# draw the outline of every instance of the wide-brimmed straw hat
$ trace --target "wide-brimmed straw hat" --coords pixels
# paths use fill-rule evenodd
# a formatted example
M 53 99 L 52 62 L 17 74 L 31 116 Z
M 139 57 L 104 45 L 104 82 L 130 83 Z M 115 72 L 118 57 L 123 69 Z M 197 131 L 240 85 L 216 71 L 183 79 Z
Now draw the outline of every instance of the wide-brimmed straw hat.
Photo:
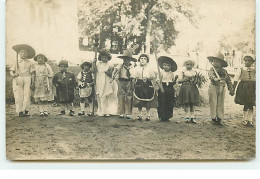
M 130 59 L 132 61 L 137 62 L 137 60 L 136 59 L 132 57 L 132 51 L 128 49 L 124 51 L 126 52 L 123 53 L 123 55 L 117 57 L 119 58 L 124 59 Z
M 22 49 L 27 51 L 28 53 L 28 54 L 27 58 L 30 59 L 34 57 L 35 55 L 35 51 L 30 45 L 24 44 L 19 44 L 12 47 L 12 49 L 16 51 L 18 54 L 21 49 L 22 51 Z
M 224 55 L 220 53 L 218 53 L 214 56 L 209 56 L 207 57 L 210 62 L 212 62 L 212 60 L 215 60 L 219 61 L 221 66 L 223 67 L 227 67 L 228 65 L 228 64 L 224 59 Z
M 174 72 L 177 70 L 177 65 L 175 61 L 171 58 L 166 56 L 160 56 L 158 59 L 158 61 L 160 68 L 164 69 L 163 68 L 163 64 L 166 63 L 171 65 L 171 71 Z

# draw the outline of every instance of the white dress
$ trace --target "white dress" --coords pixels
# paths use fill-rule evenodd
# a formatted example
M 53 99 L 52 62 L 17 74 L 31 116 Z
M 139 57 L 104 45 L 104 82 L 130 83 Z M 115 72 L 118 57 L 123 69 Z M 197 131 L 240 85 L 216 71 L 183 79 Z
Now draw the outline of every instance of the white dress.
M 108 70 L 108 69 L 114 67 L 108 62 L 109 63 L 105 63 L 98 61 L 97 62 L 96 67 L 97 71 L 96 76 L 96 92 L 98 104 L 98 108 L 97 113 L 98 116 L 102 116 L 105 114 L 117 115 L 117 110 L 118 102 L 117 95 L 118 87 L 116 81 L 111 78 L 104 73 Z

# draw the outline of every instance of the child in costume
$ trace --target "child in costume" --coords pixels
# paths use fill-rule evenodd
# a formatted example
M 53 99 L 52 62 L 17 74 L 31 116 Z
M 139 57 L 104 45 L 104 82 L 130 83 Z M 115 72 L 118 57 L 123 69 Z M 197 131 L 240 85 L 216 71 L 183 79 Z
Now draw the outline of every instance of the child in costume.
M 185 121 L 186 123 L 190 123 L 190 122 L 195 124 L 196 122 L 196 120 L 194 106 L 199 104 L 200 100 L 199 92 L 198 88 L 195 83 L 192 82 L 192 79 L 196 74 L 197 73 L 193 68 L 195 64 L 194 61 L 190 60 L 186 60 L 184 63 L 185 69 L 181 72 L 181 76 L 179 81 L 178 83 L 182 84 L 180 88 L 178 99 L 179 104 L 183 105 L 185 113 Z M 190 110 L 190 114 L 189 116 L 189 112 Z
M 142 108 L 145 107 L 147 112 L 146 121 L 150 121 L 150 108 L 151 110 L 153 103 L 154 98 L 155 100 L 155 92 L 154 85 L 151 81 L 155 79 L 155 74 L 153 70 L 146 65 L 149 63 L 149 57 L 145 54 L 141 54 L 138 60 L 139 63 L 140 61 L 140 65 L 136 67 L 133 71 L 133 78 L 135 78 L 134 98 L 134 106 L 138 108 L 138 112 L 139 112 L 137 120 L 141 121 L 142 119 Z
M 34 92 L 33 94 L 35 102 L 39 105 L 40 115 L 41 116 L 48 116 L 46 105 L 49 102 L 47 101 L 51 101 L 54 99 L 53 96 L 52 86 L 51 79 L 53 76 L 53 72 L 49 64 L 46 63 L 48 60 L 45 55 L 41 54 L 39 54 L 33 58 L 35 59 L 33 60 L 37 61 L 37 62 L 34 67 L 35 69 L 35 77 L 34 82 L 35 80 L 34 87 Z
M 75 75 L 72 73 L 67 71 L 68 65 L 68 61 L 66 60 L 61 60 L 58 65 L 60 69 L 60 71 L 54 75 L 52 82 L 56 88 L 56 93 L 58 101 L 61 106 L 61 113 L 60 111 L 59 115 L 64 115 L 67 108 L 70 112 L 69 113 L 70 116 L 74 116 L 73 106 L 74 96 L 74 88 L 78 87 L 77 86 L 77 83 Z
M 246 126 L 254 126 L 253 119 L 253 106 L 255 106 L 256 96 L 256 71 L 254 67 L 252 67 L 253 63 L 255 62 L 254 57 L 253 55 L 249 54 L 248 54 L 244 56 L 245 67 L 242 67 L 238 69 L 235 75 L 234 80 L 234 85 L 233 83 L 234 90 L 237 87 L 235 99 L 235 103 L 237 104 L 244 105 L 243 112 L 243 117 L 242 124 Z
M 80 116 L 85 115 L 85 102 L 89 102 L 88 103 L 93 105 L 92 101 L 93 89 L 92 90 L 94 82 L 93 81 L 93 74 L 91 70 L 92 64 L 91 62 L 85 61 L 80 65 L 82 69 L 82 70 L 78 75 L 77 77 L 79 84 L 78 83 L 79 88 L 80 104 L 81 112 L 77 114 Z M 90 115 L 92 115 L 92 113 L 87 114 Z M 91 105 L 90 108 L 92 109 Z
M 24 44 L 20 44 L 12 47 L 12 49 L 16 51 L 17 53 L 17 58 L 15 62 L 11 67 L 10 70 L 10 74 L 13 78 L 13 91 L 15 100 L 16 112 L 20 117 L 28 116 L 30 115 L 29 110 L 30 105 L 31 89 L 34 85 L 34 67 L 33 63 L 29 60 L 35 56 L 35 51 L 31 46 Z
M 221 120 L 225 119 L 224 118 L 224 103 L 226 88 L 226 84 L 229 91 L 229 93 L 232 97 L 234 95 L 234 91 L 230 77 L 227 72 L 223 67 L 227 67 L 227 63 L 224 59 L 224 55 L 219 53 L 216 55 L 207 57 L 210 62 L 212 66 L 209 71 L 209 78 L 211 81 L 210 85 L 208 90 L 210 107 L 210 111 L 212 122 L 212 124 L 217 125 L 222 125 Z
M 178 77 L 178 75 L 175 76 L 173 72 L 177 71 L 177 65 L 174 60 L 169 57 L 165 56 L 162 56 L 158 58 L 158 62 L 160 67 L 163 71 L 160 71 L 162 85 L 159 89 L 158 94 L 158 106 L 157 110 L 158 112 L 158 116 L 161 121 L 169 121 L 169 120 L 173 115 L 173 110 L 175 102 L 175 91 L 174 86 Z M 160 80 L 158 77 L 157 84 L 158 82 L 160 87 Z
M 96 92 L 98 104 L 97 116 L 103 116 L 108 117 L 111 115 L 117 115 L 117 103 L 118 105 L 117 94 L 118 88 L 117 84 L 107 73 L 107 72 L 112 70 L 113 69 L 113 65 L 109 63 L 112 57 L 111 57 L 110 53 L 103 49 L 102 49 L 99 54 L 97 63 L 96 64 Z
M 126 117 L 127 119 L 131 119 L 132 108 L 133 92 L 134 81 L 131 75 L 132 71 L 134 67 L 134 64 L 131 63 L 131 61 L 135 62 L 137 61 L 136 59 L 132 57 L 132 53 L 131 50 L 126 50 L 123 55 L 118 57 L 119 58 L 123 59 L 123 61 L 124 61 L 122 65 L 118 65 L 115 69 L 114 74 L 117 74 L 118 78 L 118 109 L 119 117 L 122 118 Z

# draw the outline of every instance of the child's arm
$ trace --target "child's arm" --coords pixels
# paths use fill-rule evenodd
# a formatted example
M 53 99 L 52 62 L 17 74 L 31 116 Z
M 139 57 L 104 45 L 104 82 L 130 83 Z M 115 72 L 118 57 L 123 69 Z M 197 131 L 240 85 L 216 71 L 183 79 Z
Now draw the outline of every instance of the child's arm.
M 216 75 L 213 69 L 214 68 L 210 68 L 208 75 L 209 75 L 209 79 L 213 81 L 219 81 L 223 79 L 221 78 L 216 77 Z
M 173 81 L 173 85 L 175 85 L 178 78 L 178 75 L 176 75 Z
M 186 77 L 184 77 L 184 71 L 182 71 L 180 80 L 178 80 L 179 85 L 180 84 L 188 80 L 188 78 Z M 177 74 L 176 76 L 178 76 Z
M 53 77 L 53 71 L 50 65 L 48 64 L 46 64 L 47 69 L 48 73 L 48 76 L 49 78 Z
M 234 79 L 233 88 L 235 90 L 239 80 L 240 80 L 242 70 L 240 67 L 236 72 Z
M 232 97 L 234 94 L 234 89 L 229 75 L 225 69 L 225 79 L 229 92 L 229 93 Z
M 52 80 L 53 85 L 56 87 L 58 87 L 59 86 L 57 82 L 57 76 L 59 75 L 55 74 Z

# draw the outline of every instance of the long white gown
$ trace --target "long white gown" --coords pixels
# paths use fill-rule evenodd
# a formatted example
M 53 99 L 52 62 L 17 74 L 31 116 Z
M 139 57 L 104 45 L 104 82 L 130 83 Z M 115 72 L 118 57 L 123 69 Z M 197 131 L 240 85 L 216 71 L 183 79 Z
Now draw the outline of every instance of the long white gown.
M 96 68 L 97 66 L 96 81 L 96 92 L 98 104 L 98 108 L 97 113 L 98 116 L 102 116 L 105 114 L 117 115 L 118 101 L 117 96 L 118 86 L 115 80 L 111 80 L 113 79 L 109 77 L 104 73 L 111 67 L 113 67 L 113 65 L 109 63 L 110 62 L 105 63 L 98 61 L 97 60 Z

